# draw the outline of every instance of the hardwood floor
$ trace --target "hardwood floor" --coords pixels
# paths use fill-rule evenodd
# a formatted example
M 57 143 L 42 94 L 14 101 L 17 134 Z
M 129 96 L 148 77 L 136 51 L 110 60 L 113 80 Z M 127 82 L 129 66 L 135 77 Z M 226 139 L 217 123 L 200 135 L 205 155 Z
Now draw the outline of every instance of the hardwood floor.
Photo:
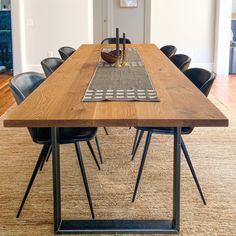
M 226 106 L 233 112 L 236 114 L 236 75 L 231 75 L 227 76 L 217 76 L 217 78 L 214 83 L 211 92 L 212 96 L 213 95 L 222 103 Z M 0 75 L 0 115 L 1 115 L 14 103 L 14 99 L 8 87 L 8 81 L 11 79 L 12 75 L 6 74 L 4 75 Z
M 0 116 L 6 112 L 10 106 L 14 103 L 14 99 L 8 86 L 8 83 L 12 76 L 11 74 L 1 74 L 0 77 Z
M 226 106 L 233 112 L 236 114 L 236 75 L 231 75 L 227 76 L 217 76 L 217 78 L 214 83 L 212 88 L 211 93 L 213 95 L 222 103 Z

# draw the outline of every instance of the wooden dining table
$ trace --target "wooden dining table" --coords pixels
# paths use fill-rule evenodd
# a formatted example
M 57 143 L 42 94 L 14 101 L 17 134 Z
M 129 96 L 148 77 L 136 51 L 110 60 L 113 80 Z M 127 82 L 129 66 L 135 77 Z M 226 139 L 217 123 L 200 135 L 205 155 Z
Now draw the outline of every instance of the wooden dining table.
M 114 45 L 83 45 L 68 59 L 20 105 L 14 109 L 4 121 L 4 127 L 51 127 L 51 135 L 53 171 L 54 221 L 54 229 L 55 233 L 178 233 L 180 229 L 180 177 L 181 151 L 180 147 L 181 131 L 181 127 L 217 127 L 228 126 L 228 120 L 188 79 L 154 44 L 144 44 L 134 45 L 132 44 L 127 47 L 136 47 L 143 61 L 147 71 L 160 99 L 160 102 L 120 101 L 88 102 L 83 102 L 82 99 L 87 88 L 94 73 L 103 47 L 114 47 Z M 174 128 L 173 200 L 173 215 L 171 219 L 143 220 L 123 219 L 109 220 L 70 220 L 62 219 L 61 214 L 61 198 L 59 130 L 60 127 L 170 127 Z

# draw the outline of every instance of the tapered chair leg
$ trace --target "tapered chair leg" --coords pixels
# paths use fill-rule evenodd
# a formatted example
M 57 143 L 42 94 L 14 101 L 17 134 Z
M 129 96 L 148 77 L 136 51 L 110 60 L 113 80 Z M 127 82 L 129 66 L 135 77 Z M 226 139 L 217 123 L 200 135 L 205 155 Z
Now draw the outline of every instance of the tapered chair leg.
M 185 144 L 181 136 L 181 147 L 185 156 L 187 162 L 190 169 L 196 185 L 198 189 L 200 195 L 204 205 L 206 205 L 206 203 L 202 190 L 200 185 L 196 174 L 193 166 L 189 155 Z
M 146 141 L 143 154 L 139 170 L 137 179 L 134 192 L 132 200 L 132 202 L 134 202 L 136 197 L 137 192 L 141 177 L 142 173 L 146 158 L 149 146 L 151 140 L 152 132 L 149 131 L 147 135 Z
M 105 127 L 104 126 L 104 130 L 107 136 L 108 134 L 109 136 L 107 128 Z
M 79 142 L 75 143 L 76 150 L 79 163 L 80 167 L 83 180 L 84 185 L 86 192 L 87 198 L 88 200 L 91 213 L 93 219 L 95 219 L 95 216 L 93 208 L 92 201 L 90 193 L 87 179 L 85 170 L 83 162 L 79 143 L 77 143 Z
M 45 158 L 47 154 L 48 150 L 48 145 L 44 145 L 43 148 L 42 148 L 38 159 L 33 172 L 30 180 L 26 190 L 22 201 L 16 217 L 19 218 L 19 217 L 24 206 L 26 200 L 30 191 L 34 181 L 39 169 L 41 164 L 42 164 L 42 162 Z
M 47 154 L 46 153 L 45 157 L 42 162 L 40 168 L 40 170 L 41 172 L 45 163 L 45 160 L 47 162 L 50 156 L 52 149 L 51 145 L 48 145 L 48 148 L 46 152 Z
M 131 160 L 133 161 L 135 156 L 140 143 L 143 136 L 144 132 L 142 129 L 141 131 L 138 138 L 137 143 L 135 146 L 132 156 Z
M 137 129 L 136 128 L 136 132 L 134 141 L 132 150 L 131 155 L 133 155 L 135 148 L 138 137 L 139 133 L 139 130 Z
M 99 143 L 98 138 L 99 137 L 95 136 L 95 139 L 98 152 L 101 163 L 102 165 L 103 163 L 103 159 L 101 153 L 100 147 Z
M 47 163 L 52 152 L 52 146 L 50 146 L 50 147 L 46 161 Z
M 96 164 L 99 170 L 100 170 L 100 166 L 97 159 L 91 144 L 90 141 L 87 141 L 87 144 L 93 157 Z

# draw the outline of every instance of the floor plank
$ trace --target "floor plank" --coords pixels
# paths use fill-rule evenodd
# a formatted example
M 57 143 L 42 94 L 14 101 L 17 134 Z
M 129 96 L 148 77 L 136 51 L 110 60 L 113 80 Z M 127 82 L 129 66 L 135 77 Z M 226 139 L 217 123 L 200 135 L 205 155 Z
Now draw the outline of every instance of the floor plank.
M 8 86 L 8 84 L 12 76 L 11 74 L 0 74 L 0 116 L 5 113 L 14 102 L 14 99 Z

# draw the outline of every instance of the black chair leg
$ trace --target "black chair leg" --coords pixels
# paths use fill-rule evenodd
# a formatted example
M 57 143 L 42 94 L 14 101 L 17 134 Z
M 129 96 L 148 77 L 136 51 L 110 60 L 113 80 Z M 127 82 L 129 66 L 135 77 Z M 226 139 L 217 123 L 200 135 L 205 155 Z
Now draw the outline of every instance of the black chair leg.
M 101 163 L 102 165 L 103 163 L 103 159 L 101 153 L 100 147 L 99 143 L 98 138 L 99 137 L 95 136 L 95 139 L 98 152 Z
M 47 154 L 46 153 L 45 157 L 42 162 L 40 168 L 40 170 L 41 172 L 45 163 L 45 160 L 47 162 L 50 156 L 52 149 L 51 145 L 48 145 L 48 148 L 46 152 Z
M 89 189 L 89 187 L 87 179 L 85 170 L 83 162 L 79 143 L 77 143 L 79 142 L 75 143 L 76 150 L 79 163 L 80 167 L 83 180 L 84 185 L 86 192 L 87 198 L 88 200 L 91 213 L 93 219 L 95 219 L 95 216 L 93 208 L 92 201 Z
M 200 195 L 204 205 L 206 205 L 206 203 L 202 190 L 200 185 L 196 174 L 193 166 L 189 155 L 185 144 L 182 138 L 181 139 L 181 147 L 183 151 L 187 162 L 190 169 L 196 185 L 198 189 Z
M 16 217 L 19 218 L 19 217 L 24 206 L 26 200 L 30 191 L 34 181 L 39 169 L 41 164 L 42 164 L 42 162 L 45 158 L 47 154 L 48 150 L 48 145 L 44 145 L 43 148 L 42 148 L 38 159 L 33 172 L 31 178 L 29 182 L 26 190 L 22 201 Z
M 134 138 L 133 146 L 132 150 L 131 155 L 133 155 L 135 149 L 136 143 L 139 135 L 139 131 L 140 130 L 136 129 L 135 140 Z
M 90 141 L 87 141 L 87 144 L 93 157 L 96 164 L 99 170 L 100 170 L 100 166 L 97 159 L 91 144 Z
M 147 135 L 146 141 L 143 154 L 139 170 L 137 179 L 134 192 L 132 200 L 132 202 L 134 202 L 136 197 L 137 192 L 141 177 L 142 173 L 146 158 L 149 146 L 151 140 L 152 132 L 149 131 Z
M 104 130 L 107 136 L 108 134 L 109 136 L 107 128 L 105 127 L 104 126 Z
M 144 132 L 142 129 L 141 131 L 138 138 L 137 143 L 135 146 L 132 156 L 131 160 L 133 161 L 135 156 L 140 143 L 143 136 Z
M 52 152 L 52 147 L 50 145 L 50 147 L 46 161 L 47 163 Z

